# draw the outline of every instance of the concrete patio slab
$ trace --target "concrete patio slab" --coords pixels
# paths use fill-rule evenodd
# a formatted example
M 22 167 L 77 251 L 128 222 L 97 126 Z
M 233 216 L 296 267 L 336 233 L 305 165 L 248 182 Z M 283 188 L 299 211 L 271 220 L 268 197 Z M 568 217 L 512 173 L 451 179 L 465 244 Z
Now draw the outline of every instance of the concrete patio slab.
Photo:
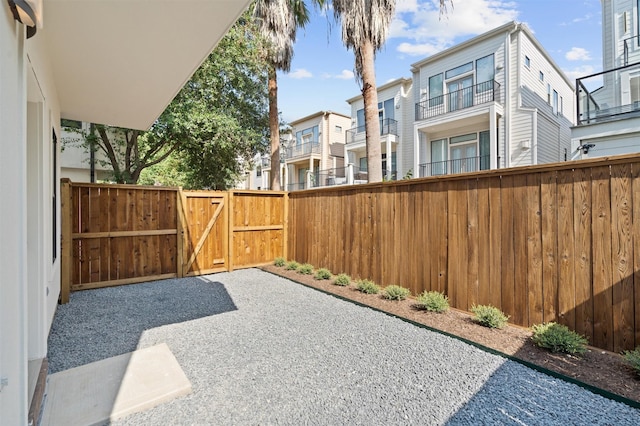
M 191 384 L 165 342 L 157 345 L 49 375 L 44 411 L 41 426 L 50 426 L 95 425 L 118 419 L 133 413 L 143 411 L 191 392 Z

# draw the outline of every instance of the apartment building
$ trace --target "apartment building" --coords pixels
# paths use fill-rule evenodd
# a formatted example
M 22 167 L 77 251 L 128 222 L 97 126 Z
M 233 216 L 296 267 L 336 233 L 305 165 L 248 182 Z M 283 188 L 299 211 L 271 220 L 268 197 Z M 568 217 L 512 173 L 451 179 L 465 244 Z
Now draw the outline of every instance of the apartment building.
M 380 128 L 379 142 L 381 146 L 382 168 L 384 180 L 395 180 L 412 174 L 412 133 L 413 111 L 412 90 L 413 80 L 406 78 L 399 78 L 377 87 Z M 347 131 L 344 156 L 351 167 L 348 171 L 348 176 L 352 175 L 354 179 L 349 178 L 349 183 L 362 183 L 367 182 L 367 164 L 364 107 L 364 100 L 362 95 L 358 95 L 347 100 L 351 108 L 351 128 Z
M 603 72 L 579 78 L 576 82 L 576 89 L 578 94 L 576 126 L 572 128 L 572 153 L 574 159 L 626 154 L 640 152 L 640 2 L 636 0 L 602 0 L 602 30 Z
M 345 135 L 351 123 L 350 116 L 330 111 L 320 111 L 290 122 L 291 130 L 283 134 L 281 138 L 281 163 L 279 169 L 281 176 L 282 189 L 291 191 L 323 186 L 346 183 L 344 152 Z M 269 187 L 269 176 L 273 172 L 273 168 L 268 157 L 263 157 L 259 171 L 265 189 Z
M 420 177 L 562 161 L 569 159 L 572 119 L 574 115 L 574 92 L 572 84 L 527 27 L 521 23 L 511 22 L 418 62 L 412 64 L 415 111 L 413 130 L 413 170 L 417 171 L 414 177 Z

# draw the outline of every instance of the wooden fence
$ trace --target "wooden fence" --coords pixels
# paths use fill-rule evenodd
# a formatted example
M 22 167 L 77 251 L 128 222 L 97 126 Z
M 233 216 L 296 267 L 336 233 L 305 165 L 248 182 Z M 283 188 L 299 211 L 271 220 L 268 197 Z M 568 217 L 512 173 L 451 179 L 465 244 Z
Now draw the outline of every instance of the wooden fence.
M 286 234 L 287 194 L 282 192 L 248 191 L 182 191 L 176 188 L 148 187 L 125 185 L 75 184 L 63 178 L 61 188 L 62 220 L 62 249 L 61 302 L 68 302 L 70 291 L 134 283 L 169 278 L 198 275 L 254 266 L 271 262 L 276 256 L 286 256 Z
M 469 174 L 349 187 L 328 188 L 289 193 L 289 258 L 357 277 L 370 278 L 383 285 L 397 284 L 409 287 L 414 294 L 427 290 L 441 291 L 449 295 L 451 306 L 468 311 L 475 304 L 492 304 L 506 312 L 513 323 L 524 326 L 555 320 L 587 336 L 592 345 L 614 351 L 631 349 L 640 344 L 640 155 Z

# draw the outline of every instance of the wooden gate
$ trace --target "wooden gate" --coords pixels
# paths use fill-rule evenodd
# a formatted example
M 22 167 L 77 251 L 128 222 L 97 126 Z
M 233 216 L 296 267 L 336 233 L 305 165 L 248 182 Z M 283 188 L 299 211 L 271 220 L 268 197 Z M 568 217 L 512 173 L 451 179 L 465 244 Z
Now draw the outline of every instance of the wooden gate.
M 205 191 L 197 192 L 182 192 L 181 201 L 181 212 L 180 217 L 182 233 L 182 252 L 178 256 L 183 276 L 191 276 L 226 271 L 228 263 L 228 194 Z
M 283 192 L 253 191 L 183 191 L 177 188 L 148 187 L 129 185 L 76 184 L 64 178 L 61 185 L 62 227 L 61 302 L 68 303 L 70 291 L 89 289 L 169 278 L 200 275 L 267 264 L 279 256 L 286 256 L 286 240 L 287 194 Z

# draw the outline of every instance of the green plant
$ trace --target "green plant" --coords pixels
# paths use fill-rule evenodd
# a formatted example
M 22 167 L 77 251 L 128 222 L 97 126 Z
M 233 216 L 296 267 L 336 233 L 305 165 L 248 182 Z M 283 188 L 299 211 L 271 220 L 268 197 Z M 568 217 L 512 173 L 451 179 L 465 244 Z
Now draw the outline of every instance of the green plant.
M 486 327 L 493 328 L 503 328 L 506 324 L 509 317 L 497 308 L 490 305 L 475 305 L 471 307 L 471 311 L 474 315 L 474 320 L 480 324 Z
M 332 275 L 330 271 L 328 269 L 324 268 L 321 268 L 316 271 L 315 278 L 319 280 L 326 280 L 330 279 Z
M 418 296 L 417 299 L 418 304 L 417 305 L 419 309 L 428 310 L 426 311 L 441 313 L 447 311 L 449 307 L 448 297 L 442 293 L 435 291 L 425 291 Z
M 407 298 L 410 294 L 410 290 L 406 288 L 396 285 L 390 285 L 385 288 L 383 292 L 384 298 L 390 300 L 403 300 Z
M 357 283 L 357 289 L 362 292 L 366 294 L 375 294 L 379 293 L 380 289 L 380 286 L 379 286 L 372 281 L 370 280 L 365 279 L 363 280 L 359 280 Z
M 285 269 L 287 270 L 297 271 L 300 266 L 300 265 L 298 262 L 294 261 L 290 261 L 286 264 Z
M 335 285 L 342 286 L 346 286 L 350 285 L 351 281 L 351 279 L 349 275 L 342 273 L 341 272 L 336 278 L 334 282 Z
M 562 352 L 572 354 L 582 354 L 586 351 L 587 339 L 575 332 L 569 329 L 567 326 L 553 322 L 535 325 L 532 326 L 533 335 L 531 339 L 537 346 L 549 349 L 553 352 Z
M 631 351 L 624 351 L 623 355 L 625 359 L 636 372 L 638 376 L 639 374 L 640 376 L 640 346 L 638 346 L 635 350 Z
M 276 257 L 274 261 L 274 265 L 278 267 L 282 267 L 286 265 L 286 260 L 282 257 Z
M 310 263 L 305 263 L 300 266 L 297 271 L 298 273 L 306 275 L 310 275 L 312 274 L 314 269 L 313 265 L 309 264 Z

